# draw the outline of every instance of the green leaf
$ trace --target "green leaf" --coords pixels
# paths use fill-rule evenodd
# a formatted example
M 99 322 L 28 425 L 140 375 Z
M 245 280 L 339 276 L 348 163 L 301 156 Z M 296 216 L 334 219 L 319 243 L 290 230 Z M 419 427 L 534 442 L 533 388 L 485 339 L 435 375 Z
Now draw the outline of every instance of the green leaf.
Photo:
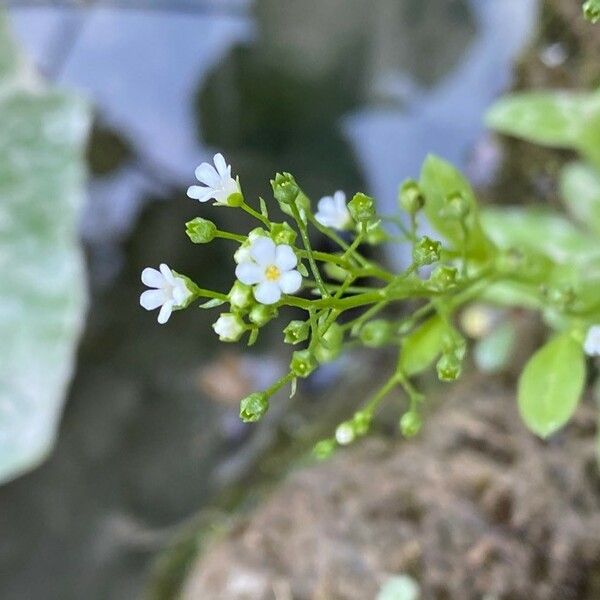
M 485 122 L 487 126 L 499 132 L 521 138 L 545 146 L 569 148 L 577 148 L 584 122 L 586 105 L 589 94 L 552 91 L 554 92 L 533 92 L 513 94 L 503 97 L 490 108 L 485 117 Z
M 541 145 L 578 150 L 600 169 L 600 90 L 593 93 L 582 93 L 562 91 L 520 93 L 507 96 L 499 100 L 488 112 L 485 119 L 488 126 L 502 133 L 521 138 Z
M 544 307 L 538 292 L 529 285 L 512 281 L 503 281 L 490 284 L 482 293 L 481 299 L 493 304 L 503 306 L 517 306 L 534 310 L 540 310 Z
M 0 261 L 2 268 L 0 285 L 0 481 L 6 481 L 35 466 L 44 459 L 53 445 L 66 392 L 74 367 L 76 345 L 82 326 L 86 300 L 86 289 L 83 256 L 78 241 L 77 225 L 84 196 L 84 149 L 89 123 L 89 109 L 83 102 L 73 96 L 46 90 L 42 84 L 20 61 L 9 37 L 5 20 L 0 16 L 0 210 Z
M 587 164 L 579 162 L 574 162 L 564 167 L 561 173 L 560 182 L 561 194 L 565 205 L 570 215 L 597 235 L 600 235 L 600 171 Z
M 460 172 L 449 163 L 436 156 L 429 155 L 423 164 L 420 181 L 420 187 L 426 199 L 424 209 L 428 219 L 433 227 L 447 239 L 456 248 L 463 248 L 464 235 L 459 220 L 448 218 L 445 213 L 448 198 L 453 195 L 460 194 L 466 203 L 468 212 L 465 221 L 468 232 L 467 252 L 469 257 L 482 260 L 486 259 L 490 253 L 491 247 L 480 224 L 478 207 L 474 193 L 470 185 Z
M 222 305 L 226 302 L 225 301 L 217 298 L 213 298 L 199 305 L 199 308 L 206 309 L 211 309 Z
M 585 362 L 582 344 L 573 338 L 570 333 L 563 333 L 547 343 L 530 358 L 521 375 L 518 387 L 518 403 L 521 416 L 529 428 L 542 438 L 546 438 L 567 423 L 577 406 L 585 383 Z
M 267 219 L 269 218 L 269 217 L 267 205 L 265 201 L 262 197 L 259 197 L 260 209 L 261 215 Z
M 400 369 L 406 376 L 410 377 L 418 374 L 429 368 L 442 352 L 445 335 L 448 331 L 448 327 L 439 316 L 436 315 L 423 322 L 420 326 L 404 338 L 398 365 Z
M 377 596 L 377 600 L 417 600 L 421 597 L 419 585 L 410 577 L 406 575 L 397 575 L 389 578 L 382 586 Z
M 575 225 L 558 213 L 549 209 L 538 207 L 505 207 L 501 208 L 486 208 L 482 213 L 482 221 L 487 234 L 498 247 L 505 249 L 514 248 L 525 249 L 540 253 L 561 264 L 571 263 L 575 257 L 582 258 L 598 251 L 598 242 L 594 237 L 584 233 Z

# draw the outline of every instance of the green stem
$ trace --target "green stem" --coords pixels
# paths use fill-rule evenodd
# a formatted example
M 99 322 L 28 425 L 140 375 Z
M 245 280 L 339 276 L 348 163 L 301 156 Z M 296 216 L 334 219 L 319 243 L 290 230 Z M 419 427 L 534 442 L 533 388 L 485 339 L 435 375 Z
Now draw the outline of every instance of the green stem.
M 244 243 L 247 238 L 244 236 L 228 232 L 217 230 L 215 233 L 215 237 L 223 239 L 232 240 L 240 243 Z
M 290 372 L 278 379 L 278 380 L 268 388 L 264 391 L 268 396 L 272 396 L 277 392 L 285 385 L 291 381 L 294 377 L 293 373 Z
M 254 209 L 250 206 L 244 201 L 240 206 L 245 212 L 257 219 L 270 230 L 271 224 L 268 218 L 267 218 L 259 212 Z
M 391 390 L 401 382 L 401 377 L 398 373 L 394 373 L 379 389 L 370 399 L 365 406 L 364 410 L 372 415 L 380 403 Z
M 302 219 L 295 201 L 290 204 L 290 205 L 294 219 L 295 219 L 300 232 L 304 247 L 307 254 L 307 258 L 314 278 L 324 298 L 329 297 L 329 293 L 326 288 L 316 263 L 310 242 L 306 225 Z

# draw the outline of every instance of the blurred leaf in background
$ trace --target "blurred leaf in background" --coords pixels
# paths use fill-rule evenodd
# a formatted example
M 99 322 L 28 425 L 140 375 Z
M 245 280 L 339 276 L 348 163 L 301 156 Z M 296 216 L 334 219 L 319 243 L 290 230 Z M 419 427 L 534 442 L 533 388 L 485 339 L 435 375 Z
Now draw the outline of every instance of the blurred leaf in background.
M 563 91 L 534 92 L 516 93 L 504 97 L 494 104 L 486 116 L 486 122 L 489 127 L 499 132 L 517 137 L 545 146 L 576 150 L 599 170 L 600 168 L 600 90 L 591 93 Z
M 35 466 L 46 457 L 53 444 L 67 387 L 72 374 L 76 345 L 82 326 L 86 300 L 86 290 L 83 257 L 77 234 L 78 217 L 84 198 L 84 146 L 89 126 L 89 110 L 80 98 L 46 89 L 19 55 L 10 37 L 6 21 L 0 13 L 0 386 L 0 482 L 4 482 Z

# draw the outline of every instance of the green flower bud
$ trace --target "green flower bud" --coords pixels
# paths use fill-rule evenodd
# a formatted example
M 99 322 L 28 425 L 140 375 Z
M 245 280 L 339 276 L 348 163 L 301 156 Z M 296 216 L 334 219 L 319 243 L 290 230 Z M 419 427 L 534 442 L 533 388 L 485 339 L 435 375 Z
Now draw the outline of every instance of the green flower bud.
M 372 220 L 375 216 L 375 206 L 373 198 L 370 197 L 362 193 L 357 193 L 348 204 L 348 209 L 354 221 L 358 223 L 364 223 Z
M 382 319 L 376 319 L 366 323 L 360 330 L 359 337 L 361 341 L 365 346 L 375 348 L 383 346 L 389 341 L 393 333 L 393 329 L 391 324 L 389 321 Z
M 586 19 L 590 22 L 594 24 L 600 21 L 600 0 L 587 0 L 583 6 L 583 13 Z
M 438 361 L 436 366 L 438 377 L 441 381 L 453 381 L 459 378 L 462 370 L 462 361 L 456 354 L 451 352 L 452 353 L 444 353 Z
M 445 291 L 456 286 L 458 272 L 456 268 L 444 265 L 436 268 L 429 278 L 428 283 L 430 284 L 430 288 L 436 291 Z
M 308 322 L 297 320 L 292 320 L 285 328 L 283 332 L 284 334 L 284 342 L 290 344 L 296 344 L 306 340 L 309 334 L 310 326 Z
M 198 217 L 186 223 L 186 233 L 193 243 L 202 244 L 211 242 L 215 237 L 217 231 L 217 227 L 212 221 L 199 217 Z
M 331 456 L 334 451 L 336 447 L 336 442 L 332 439 L 320 440 L 314 447 L 313 453 L 316 458 L 320 460 L 326 459 Z
M 335 438 L 338 444 L 343 445 L 348 445 L 352 443 L 355 439 L 355 432 L 352 423 L 348 422 L 344 422 L 339 425 L 336 430 L 335 434 Z
M 254 304 L 254 299 L 251 286 L 246 285 L 238 280 L 235 281 L 228 295 L 229 301 L 232 308 L 241 310 L 249 308 L 250 306 Z
M 306 378 L 313 372 L 317 365 L 317 362 L 313 354 L 308 350 L 304 350 L 300 351 L 293 352 L 290 368 L 293 374 L 297 377 Z
M 413 262 L 418 266 L 423 266 L 435 263 L 440 260 L 442 244 L 439 241 L 433 240 L 426 236 L 420 238 L 413 248 Z
M 422 419 L 418 412 L 412 411 L 408 411 L 401 417 L 399 425 L 401 433 L 404 437 L 409 438 L 414 436 L 418 434 L 421 429 L 422 425 Z
M 462 220 L 468 215 L 470 208 L 468 200 L 459 192 L 455 192 L 446 198 L 446 202 L 441 212 L 441 215 L 451 219 Z
M 399 188 L 399 203 L 401 208 L 411 215 L 415 214 L 425 205 L 425 199 L 417 182 L 412 179 L 406 179 Z
M 271 184 L 275 198 L 283 205 L 289 205 L 293 204 L 300 193 L 300 189 L 293 176 L 289 173 L 277 173 L 274 180 L 271 180 Z
M 240 407 L 240 417 L 242 421 L 248 423 L 257 421 L 265 414 L 269 407 L 269 400 L 267 394 L 263 392 L 254 392 L 241 400 Z
M 340 325 L 336 323 L 332 323 L 323 336 L 323 340 L 318 343 L 315 349 L 315 356 L 319 363 L 325 363 L 333 361 L 341 352 L 344 334 Z
M 271 227 L 271 236 L 273 240 L 276 244 L 286 244 L 291 246 L 294 244 L 297 237 L 297 232 L 293 230 L 287 222 L 283 222 L 281 223 L 273 223 Z
M 277 316 L 278 312 L 274 306 L 257 303 L 252 308 L 249 313 L 249 320 L 260 327 L 264 325 Z
M 362 410 L 364 411 L 357 411 L 354 415 L 352 419 L 352 424 L 354 432 L 358 436 L 363 436 L 367 434 L 369 430 L 371 423 L 372 417 L 370 412 Z

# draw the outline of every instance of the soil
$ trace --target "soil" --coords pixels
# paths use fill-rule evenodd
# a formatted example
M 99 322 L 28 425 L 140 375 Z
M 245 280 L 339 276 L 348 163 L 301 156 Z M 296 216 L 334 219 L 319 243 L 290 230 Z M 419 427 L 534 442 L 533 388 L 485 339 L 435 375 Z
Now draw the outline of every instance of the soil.
M 323 463 L 294 472 L 256 512 L 213 541 L 191 569 L 182 596 L 186 600 L 362 600 L 375 598 L 383 581 L 399 573 L 410 574 L 420 585 L 424 599 L 441 600 L 560 600 L 597 600 L 600 596 L 600 472 L 596 461 L 595 410 L 591 403 L 582 405 L 570 426 L 544 443 L 523 428 L 513 397 L 501 383 L 487 380 L 458 385 L 426 421 L 422 434 L 407 442 L 370 438 Z

